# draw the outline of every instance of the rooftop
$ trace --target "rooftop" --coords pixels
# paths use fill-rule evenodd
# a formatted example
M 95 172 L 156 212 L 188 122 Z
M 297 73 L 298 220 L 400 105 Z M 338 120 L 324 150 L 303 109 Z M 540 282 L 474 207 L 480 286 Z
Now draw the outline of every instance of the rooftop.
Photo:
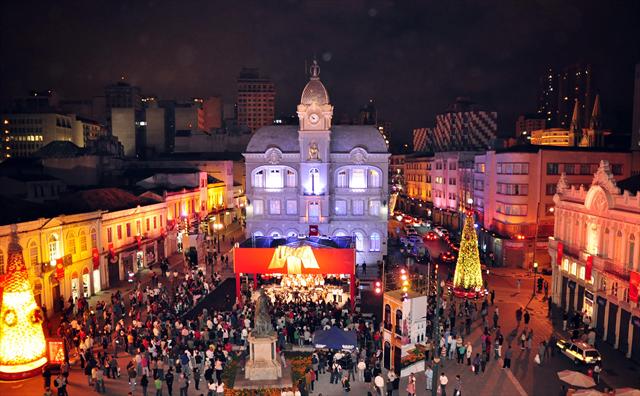
M 629 150 L 622 150 L 618 148 L 600 147 L 566 147 L 558 146 L 536 145 L 518 145 L 505 148 L 499 148 L 494 151 L 497 153 L 508 153 L 513 152 L 532 153 L 536 153 L 540 151 L 554 151 L 577 152 L 610 152 L 629 153 Z
M 138 206 L 143 206 L 155 204 L 160 202 L 149 198 L 136 196 L 130 192 L 117 188 L 100 188 L 76 192 L 68 195 L 61 198 L 57 204 L 59 211 L 65 214 L 90 212 L 98 210 L 115 211 L 134 208 Z
M 83 149 L 71 142 L 67 141 L 53 141 L 39 149 L 35 156 L 41 158 L 65 158 L 76 157 L 80 156 L 84 154 L 84 149 Z

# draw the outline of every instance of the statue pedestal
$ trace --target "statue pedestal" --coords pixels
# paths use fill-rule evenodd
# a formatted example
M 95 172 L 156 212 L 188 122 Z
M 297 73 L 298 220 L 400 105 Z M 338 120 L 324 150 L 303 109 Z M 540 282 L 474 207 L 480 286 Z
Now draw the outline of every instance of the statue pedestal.
M 262 337 L 255 337 L 250 334 L 248 338 L 250 355 L 245 367 L 245 378 L 249 380 L 275 380 L 282 377 L 282 367 L 276 352 L 276 345 L 277 337 L 274 333 L 274 335 Z

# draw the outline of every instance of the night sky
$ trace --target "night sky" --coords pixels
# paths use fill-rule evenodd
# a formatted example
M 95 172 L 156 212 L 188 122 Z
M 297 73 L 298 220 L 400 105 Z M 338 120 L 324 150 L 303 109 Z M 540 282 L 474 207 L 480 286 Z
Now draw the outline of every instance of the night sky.
M 0 69 L 0 94 L 3 99 L 23 95 L 31 89 L 55 89 L 65 98 L 85 98 L 101 94 L 103 86 L 124 76 L 148 94 L 177 99 L 220 94 L 226 102 L 234 102 L 236 76 L 242 66 L 258 67 L 273 78 L 278 88 L 276 114 L 293 114 L 305 81 L 304 63 L 316 54 L 322 69 L 321 78 L 329 90 L 337 119 L 344 113 L 354 116 L 371 96 L 376 99 L 380 117 L 391 121 L 396 141 L 409 140 L 412 127 L 433 126 L 435 113 L 444 110 L 457 96 L 465 95 L 499 112 L 501 135 L 511 135 L 516 114 L 535 111 L 538 79 L 548 66 L 563 66 L 581 61 L 593 64 L 595 84 L 601 95 L 605 126 L 623 130 L 630 128 L 634 64 L 640 61 L 640 1 L 543 0 L 395 1 L 283 1 L 276 0 L 254 1 L 3 1 L 0 13 L 1 54 Z

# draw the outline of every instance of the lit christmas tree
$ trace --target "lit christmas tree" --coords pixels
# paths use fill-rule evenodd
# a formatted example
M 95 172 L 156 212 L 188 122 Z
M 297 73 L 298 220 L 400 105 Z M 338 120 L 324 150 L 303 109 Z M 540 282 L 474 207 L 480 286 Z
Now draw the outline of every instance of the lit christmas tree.
M 22 249 L 18 242 L 17 236 L 14 230 L 8 250 L 8 256 L 6 277 L 3 285 L 0 303 L 0 379 L 17 379 L 35 375 L 39 373 L 39 369 L 47 362 L 46 353 L 46 342 L 42 326 L 43 314 L 35 301 L 22 253 Z
M 454 288 L 464 291 L 477 291 L 483 287 L 482 272 L 479 256 L 477 236 L 474 225 L 473 215 L 471 212 L 467 212 L 462 234 L 461 243 L 454 276 Z

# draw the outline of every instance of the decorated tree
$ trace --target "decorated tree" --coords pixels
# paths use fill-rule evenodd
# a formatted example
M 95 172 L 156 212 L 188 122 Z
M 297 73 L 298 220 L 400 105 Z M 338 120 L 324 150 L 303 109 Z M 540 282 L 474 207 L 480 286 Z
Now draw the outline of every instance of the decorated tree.
M 463 229 L 460 247 L 454 275 L 454 288 L 469 291 L 477 290 L 483 286 L 481 263 L 479 258 L 478 243 L 477 237 L 474 225 L 473 214 L 467 213 Z
M 16 379 L 38 374 L 40 367 L 47 363 L 46 352 L 46 343 L 42 325 L 44 315 L 36 303 L 29 279 L 22 252 L 17 236 L 14 231 L 8 250 L 8 255 L 6 276 L 3 284 L 0 305 L 0 379 Z

